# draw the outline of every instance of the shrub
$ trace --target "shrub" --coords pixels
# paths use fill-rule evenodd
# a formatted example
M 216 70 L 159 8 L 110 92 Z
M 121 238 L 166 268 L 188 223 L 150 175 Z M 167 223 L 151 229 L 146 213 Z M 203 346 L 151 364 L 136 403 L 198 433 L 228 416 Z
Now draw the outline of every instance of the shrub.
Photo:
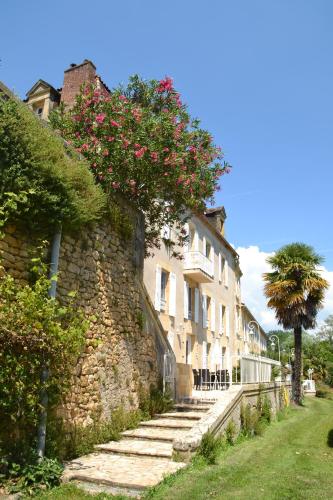
M 260 417 L 260 415 L 257 409 L 255 408 L 251 408 L 250 404 L 246 404 L 248 405 L 242 405 L 241 410 L 241 423 L 242 433 L 246 436 L 253 436 L 255 433 L 255 429 Z
M 111 413 L 111 417 L 107 420 L 97 421 L 87 426 L 77 425 L 64 426 L 61 419 L 50 424 L 48 430 L 47 453 L 52 456 L 56 456 L 62 460 L 69 460 L 93 452 L 95 445 L 105 443 L 111 441 L 117 441 L 121 438 L 121 434 L 124 430 L 136 428 L 143 418 L 141 410 L 127 411 L 120 407 Z
M 215 436 L 210 432 L 208 432 L 203 435 L 200 446 L 198 450 L 198 455 L 204 458 L 208 464 L 215 464 L 218 456 L 218 453 L 221 447 L 221 438 Z
M 60 305 L 57 300 L 48 298 L 49 280 L 43 275 L 32 285 L 18 283 L 9 275 L 4 275 L 0 279 L 0 447 L 4 456 L 10 461 L 24 463 L 27 452 L 34 444 L 40 409 L 40 394 L 43 387 L 48 391 L 49 407 L 55 406 L 68 386 L 73 365 L 84 344 L 85 334 L 89 324 L 74 306 L 73 302 L 74 298 L 69 298 L 68 307 Z M 43 367 L 47 367 L 50 375 L 45 383 L 40 380 Z
M 39 491 L 51 488 L 60 484 L 60 478 L 64 467 L 55 459 L 44 458 L 40 463 L 36 459 L 33 463 L 22 466 L 15 463 L 8 464 L 7 472 L 4 483 L 10 493 L 22 493 L 26 496 L 33 496 L 39 492 Z
M 139 407 L 143 414 L 148 418 L 157 414 L 166 412 L 172 409 L 173 403 L 169 392 L 167 391 L 163 394 L 162 384 L 160 380 L 157 386 L 151 385 L 149 392 L 146 391 L 142 388 L 140 389 L 139 394 L 140 401 L 139 402 Z
M 221 175 L 229 171 L 228 165 L 222 161 L 222 151 L 213 144 L 211 135 L 201 128 L 198 120 L 192 120 L 185 106 L 181 103 L 179 94 L 174 88 L 171 78 L 160 81 L 144 81 L 134 75 L 126 87 L 115 88 L 110 94 L 91 85 L 83 86 L 72 109 L 67 114 L 61 106 L 51 116 L 51 123 L 75 149 L 86 158 L 97 181 L 111 198 L 119 193 L 134 204 L 145 215 L 146 231 L 146 244 L 148 248 L 161 243 L 161 229 L 167 225 L 181 229 L 185 209 L 203 210 L 206 201 L 211 199 L 218 188 L 218 180 Z M 178 243 L 183 243 L 185 235 L 178 231 Z M 171 249 L 174 250 L 173 238 L 166 238 Z
M 266 395 L 265 394 L 263 401 L 261 413 L 261 418 L 269 423 L 270 423 L 272 418 L 271 407 L 271 402 L 268 396 Z
M 237 434 L 237 430 L 235 422 L 232 420 L 230 420 L 227 425 L 225 432 L 226 440 L 228 444 L 233 445 L 234 445 Z
M 328 390 L 322 389 L 317 389 L 316 392 L 316 397 L 321 398 L 330 398 L 330 394 Z
M 262 436 L 267 426 L 267 421 L 264 420 L 259 418 L 254 427 L 254 434 L 260 436 Z
M 98 220 L 106 207 L 106 197 L 101 187 L 96 184 L 87 164 L 84 160 L 79 160 L 77 153 L 64 145 L 64 141 L 36 118 L 25 105 L 11 97 L 7 100 L 0 99 L 0 212 L 2 221 L 14 222 L 29 230 L 37 230 L 39 235 L 43 231 L 47 234 L 60 224 L 66 228 L 77 229 L 83 225 Z M 15 196 L 19 202 L 15 204 L 7 196 Z

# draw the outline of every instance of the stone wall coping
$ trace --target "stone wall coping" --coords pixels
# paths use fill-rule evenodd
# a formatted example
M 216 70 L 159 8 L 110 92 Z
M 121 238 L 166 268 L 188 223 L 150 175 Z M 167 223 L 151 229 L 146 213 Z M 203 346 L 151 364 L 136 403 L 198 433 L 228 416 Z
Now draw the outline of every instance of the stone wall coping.
M 177 452 L 193 452 L 198 448 L 201 442 L 203 435 L 208 432 L 216 433 L 230 413 L 234 407 L 238 403 L 242 396 L 243 392 L 243 387 L 239 386 L 232 386 L 229 390 L 221 393 L 221 395 L 216 402 L 202 418 L 180 439 L 175 440 L 173 443 L 173 449 Z
M 271 383 L 236 385 L 231 386 L 228 391 L 222 391 L 218 399 L 205 415 L 180 439 L 174 440 L 173 445 L 174 452 L 186 452 L 193 453 L 200 445 L 203 435 L 208 432 L 215 434 L 220 430 L 223 425 L 240 402 L 243 396 L 253 396 L 258 395 L 261 390 L 264 393 L 274 391 L 280 389 L 280 383 L 270 382 Z M 290 383 L 282 383 L 281 386 L 290 387 Z

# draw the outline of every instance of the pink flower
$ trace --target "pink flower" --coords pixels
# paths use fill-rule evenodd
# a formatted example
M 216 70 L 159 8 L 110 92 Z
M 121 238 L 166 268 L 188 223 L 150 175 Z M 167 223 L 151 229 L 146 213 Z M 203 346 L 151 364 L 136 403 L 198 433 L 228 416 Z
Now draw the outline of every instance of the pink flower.
M 101 114 L 96 115 L 96 122 L 100 124 L 104 122 L 106 115 L 105 113 L 99 113 Z
M 165 77 L 165 79 L 161 80 L 156 90 L 159 93 L 163 93 L 163 92 L 172 90 L 173 86 L 173 80 L 169 77 Z
M 108 171 L 110 173 L 114 172 L 113 171 L 113 170 L 112 166 L 109 166 Z
M 157 162 L 158 160 L 158 153 L 156 152 L 152 152 L 150 155 L 153 162 Z
M 106 148 L 103 152 L 103 156 L 108 156 L 109 154 L 109 152 Z
M 127 98 L 123 95 L 119 95 L 119 100 L 126 102 L 128 102 Z
M 120 186 L 119 182 L 112 182 L 112 186 L 114 189 L 118 189 Z
M 128 140 L 127 139 L 123 139 L 123 143 L 122 144 L 124 149 L 127 149 L 128 145 L 130 144 Z
M 110 124 L 115 127 L 120 127 L 120 124 L 117 122 L 113 120 L 110 120 Z
M 142 147 L 142 148 L 136 151 L 134 152 L 136 153 L 134 153 L 137 158 L 141 158 L 144 154 L 147 148 L 146 147 Z
M 134 146 L 135 149 L 140 149 L 141 147 L 141 145 L 137 143 L 135 143 Z
M 110 136 L 107 138 L 108 142 L 111 142 L 115 140 L 116 139 L 112 136 Z

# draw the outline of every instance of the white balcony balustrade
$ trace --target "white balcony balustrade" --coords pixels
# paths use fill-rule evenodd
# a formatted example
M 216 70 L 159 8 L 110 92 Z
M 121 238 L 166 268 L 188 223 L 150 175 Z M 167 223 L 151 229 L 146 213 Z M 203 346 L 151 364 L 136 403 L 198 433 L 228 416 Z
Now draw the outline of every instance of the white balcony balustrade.
M 190 251 L 184 253 L 184 274 L 189 276 L 197 282 L 201 283 L 208 282 L 214 282 L 214 277 L 213 262 L 205 256 L 205 255 L 198 251 Z

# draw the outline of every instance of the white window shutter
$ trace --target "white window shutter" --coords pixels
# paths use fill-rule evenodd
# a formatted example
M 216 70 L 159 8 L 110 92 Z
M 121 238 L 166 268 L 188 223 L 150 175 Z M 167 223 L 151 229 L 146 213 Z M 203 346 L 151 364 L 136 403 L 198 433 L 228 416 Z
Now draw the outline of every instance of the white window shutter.
M 155 296 L 155 309 L 158 311 L 160 311 L 161 307 L 161 268 L 160 266 L 156 266 L 156 273 Z
M 197 288 L 195 288 L 195 309 L 194 313 L 195 317 L 195 323 L 198 323 L 199 321 L 199 289 Z
M 184 282 L 184 318 L 187 319 L 188 319 L 188 312 L 189 304 L 188 297 L 189 289 L 189 285 L 185 280 Z
M 197 231 L 195 231 L 194 236 L 194 240 L 193 247 L 194 251 L 198 251 L 199 249 L 199 237 Z
M 224 283 L 227 288 L 229 285 L 229 267 L 228 262 L 229 261 L 225 260 L 224 271 L 225 276 L 224 277 Z
M 176 276 L 174 273 L 170 273 L 170 285 L 169 304 L 169 315 L 175 317 L 176 313 Z
M 222 257 L 221 253 L 219 253 L 218 258 L 218 279 L 221 283 L 222 279 Z
M 235 305 L 235 317 L 234 322 L 235 320 L 235 327 L 234 325 L 235 331 L 235 333 L 238 333 L 238 321 L 237 308 Z
M 211 331 L 215 332 L 215 300 L 213 299 L 211 299 Z
M 203 249 L 202 253 L 206 256 L 206 239 L 204 235 L 203 240 Z
M 229 337 L 230 335 L 230 313 L 229 306 L 226 306 L 225 314 L 226 316 L 226 336 Z
M 210 258 L 212 262 L 212 275 L 214 278 L 215 272 L 214 266 L 215 264 L 215 253 L 213 245 L 211 248 L 210 257 Z
M 202 324 L 203 328 L 206 328 L 207 326 L 207 297 L 206 295 L 202 295 Z

